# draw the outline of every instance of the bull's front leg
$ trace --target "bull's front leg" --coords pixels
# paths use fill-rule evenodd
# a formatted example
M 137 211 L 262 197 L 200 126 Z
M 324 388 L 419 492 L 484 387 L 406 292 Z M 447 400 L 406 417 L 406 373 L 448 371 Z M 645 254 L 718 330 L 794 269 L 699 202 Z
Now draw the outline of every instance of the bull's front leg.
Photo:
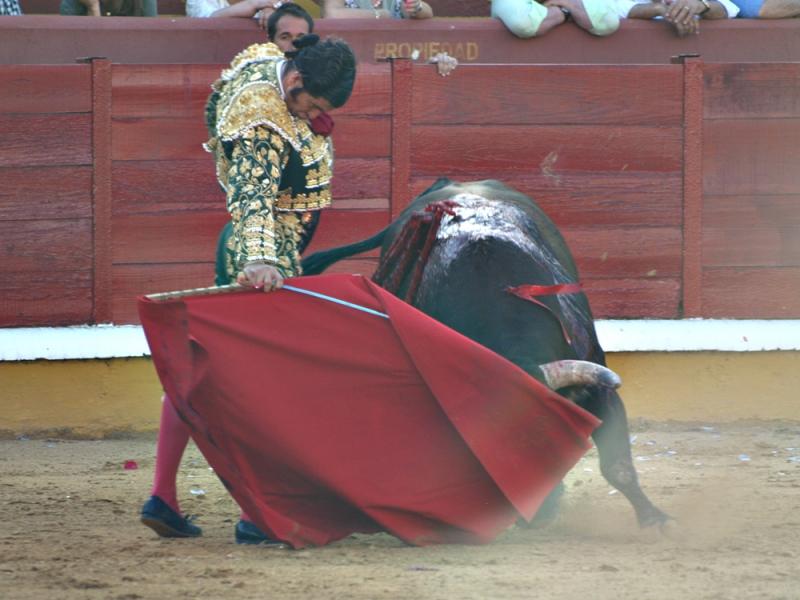
M 598 450 L 601 471 L 606 480 L 629 500 L 635 511 L 639 525 L 646 528 L 657 524 L 662 528 L 673 520 L 653 504 L 641 489 L 631 455 L 629 432 L 625 409 L 621 399 L 614 390 L 592 386 L 584 389 L 573 396 L 577 404 L 602 420 L 602 424 L 592 435 Z

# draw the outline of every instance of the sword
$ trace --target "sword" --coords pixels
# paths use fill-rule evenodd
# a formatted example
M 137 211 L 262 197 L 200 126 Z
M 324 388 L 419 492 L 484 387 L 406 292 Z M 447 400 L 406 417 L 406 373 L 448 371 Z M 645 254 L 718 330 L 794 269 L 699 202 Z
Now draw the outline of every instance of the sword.
M 193 296 L 214 295 L 218 294 L 239 292 L 252 290 L 254 288 L 242 286 L 238 284 L 229 284 L 229 285 L 205 287 L 169 292 L 151 294 L 144 296 L 148 299 L 157 302 L 161 302 Z M 313 297 L 388 319 L 390 318 L 387 314 L 353 303 L 336 298 L 332 296 L 300 288 L 290 285 L 284 285 L 281 289 Z

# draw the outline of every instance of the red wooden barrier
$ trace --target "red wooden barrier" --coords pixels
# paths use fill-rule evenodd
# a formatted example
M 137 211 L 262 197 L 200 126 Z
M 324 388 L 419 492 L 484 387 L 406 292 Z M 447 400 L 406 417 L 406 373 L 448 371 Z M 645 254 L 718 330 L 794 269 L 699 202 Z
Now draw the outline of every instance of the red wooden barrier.
M 498 178 L 539 200 L 560 227 L 575 253 L 596 312 L 605 316 L 644 316 L 675 317 L 679 315 L 681 268 L 681 182 L 683 165 L 683 68 L 672 66 L 504 66 L 489 68 L 465 66 L 451 82 L 423 69 L 415 70 L 411 159 L 411 170 L 426 183 L 438 175 L 461 179 Z M 625 302 L 603 291 L 607 278 L 625 290 Z M 670 182 L 665 193 L 663 182 Z
M 574 250 L 597 317 L 800 317 L 800 179 L 794 151 L 800 132 L 800 64 L 704 64 L 695 60 L 685 64 L 600 66 L 464 65 L 449 78 L 439 78 L 431 68 L 403 62 L 362 67 L 353 100 L 336 115 L 335 208 L 326 211 L 311 250 L 354 241 L 380 229 L 438 175 L 462 179 L 498 178 L 536 198 L 561 228 Z M 206 137 L 202 113 L 209 86 L 223 65 L 116 65 L 99 60 L 90 65 L 0 67 L 0 230 L 2 237 L 0 324 L 7 326 L 136 321 L 134 300 L 137 294 L 211 284 L 215 237 L 227 218 L 210 157 L 200 148 Z M 336 271 L 372 272 L 375 252 L 335 266 Z
M 708 316 L 738 315 L 771 318 L 797 317 L 800 294 L 800 173 L 798 167 L 800 136 L 800 63 L 784 64 L 754 64 L 706 65 L 704 69 L 705 92 L 703 145 L 704 189 L 702 246 L 703 266 L 703 313 Z
M 88 65 L 63 66 L 13 66 L 0 68 L 0 240 L 0 326 L 83 323 L 92 321 L 92 221 L 91 187 L 92 183 L 92 121 L 91 70 Z
M 634 19 L 624 20 L 613 36 L 598 38 L 571 24 L 561 26 L 540 39 L 518 39 L 500 22 L 489 17 L 488 1 L 483 6 L 485 18 L 433 19 L 421 22 L 386 19 L 320 19 L 315 27 L 320 34 L 342 37 L 352 46 L 360 62 L 376 62 L 391 56 L 408 57 L 416 50 L 423 62 L 438 52 L 447 51 L 463 63 L 524 64 L 669 64 L 671 56 L 696 52 L 707 62 L 795 62 L 800 55 L 800 19 L 769 20 L 743 19 L 703 21 L 701 35 L 678 37 L 666 23 Z M 0 20 L 0 64 L 44 64 L 71 63 L 79 57 L 104 55 L 115 63 L 136 64 L 225 64 L 246 45 L 265 40 L 265 34 L 252 19 L 234 18 L 220 19 L 111 17 L 88 18 L 33 15 Z

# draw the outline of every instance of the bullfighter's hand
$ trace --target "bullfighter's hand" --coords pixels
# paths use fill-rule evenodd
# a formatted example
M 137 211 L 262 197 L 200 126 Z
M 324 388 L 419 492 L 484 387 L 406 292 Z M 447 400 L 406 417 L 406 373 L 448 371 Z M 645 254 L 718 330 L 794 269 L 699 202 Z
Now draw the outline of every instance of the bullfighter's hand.
M 253 262 L 245 265 L 242 271 L 237 276 L 237 283 L 244 286 L 249 286 L 269 292 L 279 289 L 283 286 L 283 277 L 275 266 L 269 264 L 258 262 Z

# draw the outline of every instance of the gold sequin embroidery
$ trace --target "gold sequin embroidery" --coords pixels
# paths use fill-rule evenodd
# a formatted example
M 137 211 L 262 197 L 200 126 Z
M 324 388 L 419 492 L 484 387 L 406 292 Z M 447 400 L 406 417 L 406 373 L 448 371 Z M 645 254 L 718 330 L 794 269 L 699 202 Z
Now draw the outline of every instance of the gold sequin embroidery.
M 293 195 L 291 190 L 281 192 L 277 199 L 276 205 L 278 210 L 283 211 L 293 211 L 316 210 L 324 208 L 331 204 L 331 196 L 329 188 L 325 188 L 316 192 L 312 192 L 308 194 L 299 194 Z

